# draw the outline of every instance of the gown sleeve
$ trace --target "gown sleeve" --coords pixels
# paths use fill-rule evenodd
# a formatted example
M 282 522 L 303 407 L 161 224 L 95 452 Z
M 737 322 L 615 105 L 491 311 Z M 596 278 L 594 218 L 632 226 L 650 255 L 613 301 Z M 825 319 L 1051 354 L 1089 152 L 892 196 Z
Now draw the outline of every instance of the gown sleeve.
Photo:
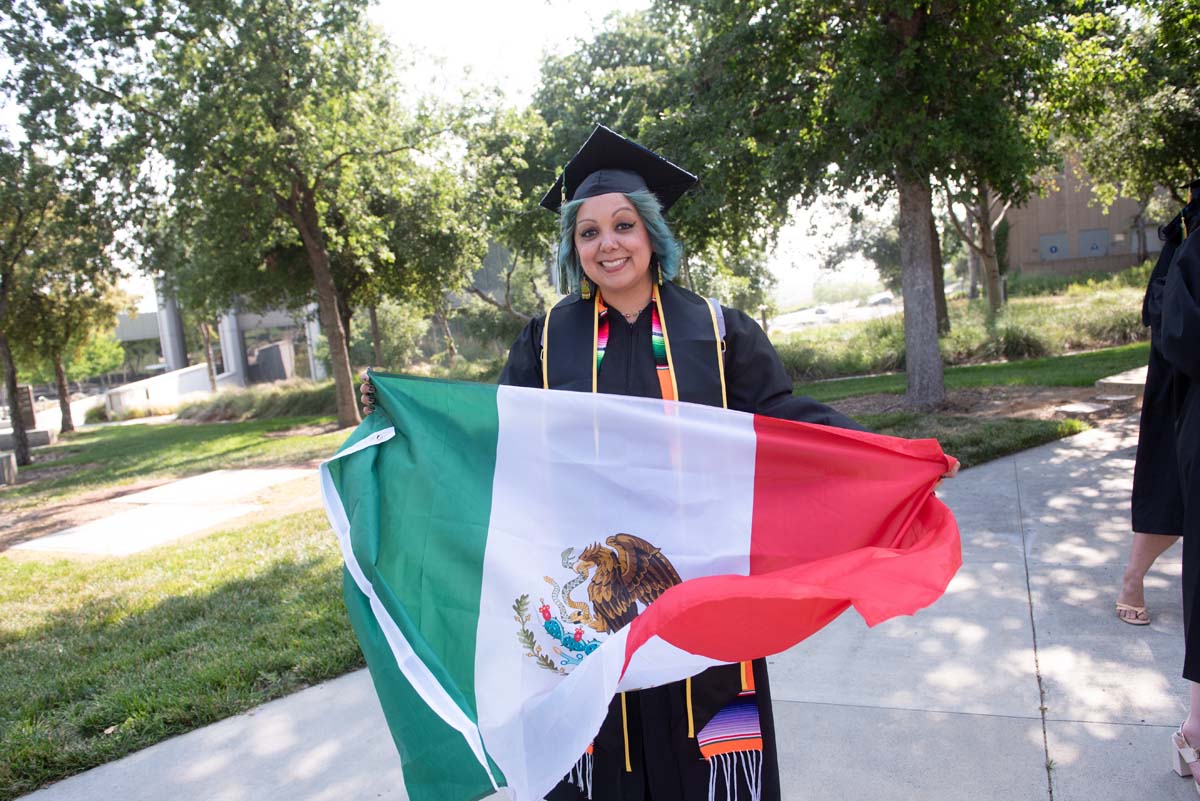
M 1162 353 L 1172 367 L 1194 380 L 1200 380 L 1200 349 L 1196 343 L 1200 341 L 1200 238 L 1194 235 L 1184 241 L 1168 274 L 1163 294 L 1162 309 Z
M 530 320 L 522 330 L 511 347 L 508 360 L 500 375 L 498 383 L 502 385 L 542 388 L 541 343 L 545 316 L 539 316 Z
M 726 334 L 725 372 L 728 401 L 730 408 L 777 418 L 858 430 L 866 430 L 853 420 L 830 407 L 806 397 L 793 395 L 793 384 L 778 355 L 765 334 L 755 321 L 739 310 L 725 308 Z

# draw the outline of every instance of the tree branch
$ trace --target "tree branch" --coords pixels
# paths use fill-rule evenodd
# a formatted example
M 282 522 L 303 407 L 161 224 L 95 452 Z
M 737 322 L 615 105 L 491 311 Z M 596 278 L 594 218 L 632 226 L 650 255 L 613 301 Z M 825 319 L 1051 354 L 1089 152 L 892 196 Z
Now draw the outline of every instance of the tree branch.
M 948 187 L 943 183 L 943 190 L 946 194 L 947 198 L 947 212 L 953 224 L 961 239 L 968 245 L 970 249 L 982 256 L 983 251 L 981 245 L 977 245 L 965 230 L 963 225 L 958 218 L 953 209 L 954 200 Z
M 527 315 L 521 313 L 512 308 L 511 303 L 507 304 L 503 304 L 488 295 L 477 287 L 471 286 L 467 291 L 477 296 L 490 305 L 498 309 L 523 322 L 528 322 L 531 318 Z
M 529 278 L 530 285 L 537 300 L 540 308 L 545 309 L 547 306 L 545 298 L 543 297 L 537 284 L 537 275 L 531 271 Z
M 991 230 L 995 232 L 1007 213 L 1012 204 L 1012 199 L 1006 201 L 1003 207 L 995 217 L 991 225 Z
M 338 154 L 318 169 L 318 176 L 322 176 L 326 171 L 338 165 L 343 159 L 353 156 L 365 156 L 369 158 L 383 158 L 407 150 L 414 150 L 427 141 L 449 131 L 449 128 L 442 128 L 435 131 L 430 132 L 414 142 L 388 149 L 369 151 L 359 148 L 353 148 Z M 316 182 L 320 183 L 321 177 Z

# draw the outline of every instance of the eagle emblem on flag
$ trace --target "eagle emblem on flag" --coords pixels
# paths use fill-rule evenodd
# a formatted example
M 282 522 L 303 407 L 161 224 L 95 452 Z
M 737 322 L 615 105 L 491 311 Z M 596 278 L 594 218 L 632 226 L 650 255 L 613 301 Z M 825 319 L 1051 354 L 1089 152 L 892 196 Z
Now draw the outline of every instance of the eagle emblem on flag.
M 615 633 L 638 615 L 638 605 L 647 606 L 669 588 L 681 582 L 679 574 L 660 548 L 636 535 L 620 533 L 606 538 L 604 547 L 597 542 L 585 547 L 576 559 L 574 547 L 563 550 L 561 557 L 562 566 L 574 572 L 574 577 L 562 585 L 551 576 L 544 576 L 544 581 L 550 585 L 553 608 L 542 597 L 538 608 L 543 633 L 554 641 L 546 647 L 530 627 L 529 594 L 523 594 L 515 600 L 513 607 L 520 628 L 517 636 L 527 655 L 544 668 L 564 674 L 597 648 L 604 639 L 594 636 Z M 574 599 L 571 593 L 585 583 L 588 602 Z

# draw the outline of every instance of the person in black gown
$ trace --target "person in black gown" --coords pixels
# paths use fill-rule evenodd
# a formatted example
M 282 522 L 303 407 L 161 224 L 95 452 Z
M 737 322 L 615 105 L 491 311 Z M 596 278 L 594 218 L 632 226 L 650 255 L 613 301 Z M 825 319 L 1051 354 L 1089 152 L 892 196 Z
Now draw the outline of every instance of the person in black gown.
M 1200 451 L 1200 236 L 1190 235 L 1200 223 L 1200 213 L 1190 207 L 1184 214 L 1184 239 L 1168 271 L 1162 295 L 1162 354 L 1172 371 L 1171 406 L 1175 424 L 1175 446 L 1183 505 L 1183 560 L 1182 573 L 1185 650 L 1183 676 L 1188 682 L 1190 700 L 1188 716 L 1172 739 L 1176 771 L 1182 775 L 1200 775 L 1200 757 L 1192 746 L 1200 744 L 1200 615 L 1198 586 L 1200 582 L 1200 472 L 1196 464 Z
M 1150 621 L 1144 598 L 1144 579 L 1156 559 L 1177 540 L 1183 526 L 1183 502 L 1175 451 L 1175 433 L 1171 405 L 1172 369 L 1163 356 L 1161 348 L 1162 296 L 1168 270 L 1183 237 L 1185 210 L 1159 231 L 1162 248 L 1149 280 L 1143 304 L 1143 323 L 1151 330 L 1151 347 L 1142 404 L 1131 500 L 1131 515 L 1134 534 L 1127 565 L 1116 602 L 1116 614 L 1119 619 L 1132 625 L 1147 625 Z M 1194 209 L 1200 202 L 1200 181 L 1191 186 L 1192 196 L 1189 207 Z
M 855 429 L 855 422 L 826 406 L 792 394 L 792 382 L 761 328 L 743 312 L 714 305 L 671 283 L 681 253 L 661 215 L 695 179 L 654 154 L 600 126 L 566 167 L 542 205 L 561 213 L 560 267 L 572 292 L 546 316 L 533 319 L 515 340 L 500 383 L 659 398 L 673 392 L 663 374 L 674 371 L 680 399 L 711 403 L 732 409 Z M 691 679 L 616 697 L 591 749 L 590 784 L 567 778 L 548 795 L 549 801 L 670 801 L 726 797 L 726 782 L 737 798 L 781 799 L 766 660 L 757 660 L 748 667 L 735 665 L 713 668 Z M 762 741 L 746 747 L 760 752 L 742 764 L 746 771 L 721 771 L 719 761 L 705 757 L 701 747 L 706 725 L 745 695 L 747 671 Z M 655 349 L 655 334 L 664 327 L 674 360 L 665 366 L 663 349 Z M 594 342 L 593 326 L 606 328 L 607 342 Z
M 749 316 L 673 284 L 682 254 L 662 215 L 695 182 L 695 177 L 633 142 L 599 125 L 541 202 L 561 216 L 558 266 L 571 293 L 546 313 L 529 321 L 514 343 L 499 380 L 502 384 L 697 402 L 786 419 L 861 430 L 854 421 L 827 406 L 793 394 L 793 383 L 763 331 Z M 581 763 L 548 794 L 548 801 L 696 801 L 735 798 L 745 801 L 778 801 L 782 798 L 766 660 L 714 667 L 686 681 L 617 695 Z M 739 738 L 722 740 L 708 733 L 735 714 L 753 723 L 739 730 Z M 370 411 L 370 385 L 363 381 L 364 412 Z

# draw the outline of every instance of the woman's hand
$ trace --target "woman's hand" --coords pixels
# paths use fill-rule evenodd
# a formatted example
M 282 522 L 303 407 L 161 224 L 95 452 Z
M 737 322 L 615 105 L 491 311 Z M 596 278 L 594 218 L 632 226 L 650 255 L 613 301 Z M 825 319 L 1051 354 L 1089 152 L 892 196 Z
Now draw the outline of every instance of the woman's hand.
M 960 463 L 952 457 L 948 457 L 952 463 L 948 470 L 942 474 L 934 488 L 934 491 L 941 486 L 942 482 L 946 479 L 955 477 L 959 471 Z
M 371 368 L 367 368 L 360 374 L 360 399 L 361 409 L 363 417 L 369 416 L 374 411 L 375 407 L 374 387 L 368 372 Z

